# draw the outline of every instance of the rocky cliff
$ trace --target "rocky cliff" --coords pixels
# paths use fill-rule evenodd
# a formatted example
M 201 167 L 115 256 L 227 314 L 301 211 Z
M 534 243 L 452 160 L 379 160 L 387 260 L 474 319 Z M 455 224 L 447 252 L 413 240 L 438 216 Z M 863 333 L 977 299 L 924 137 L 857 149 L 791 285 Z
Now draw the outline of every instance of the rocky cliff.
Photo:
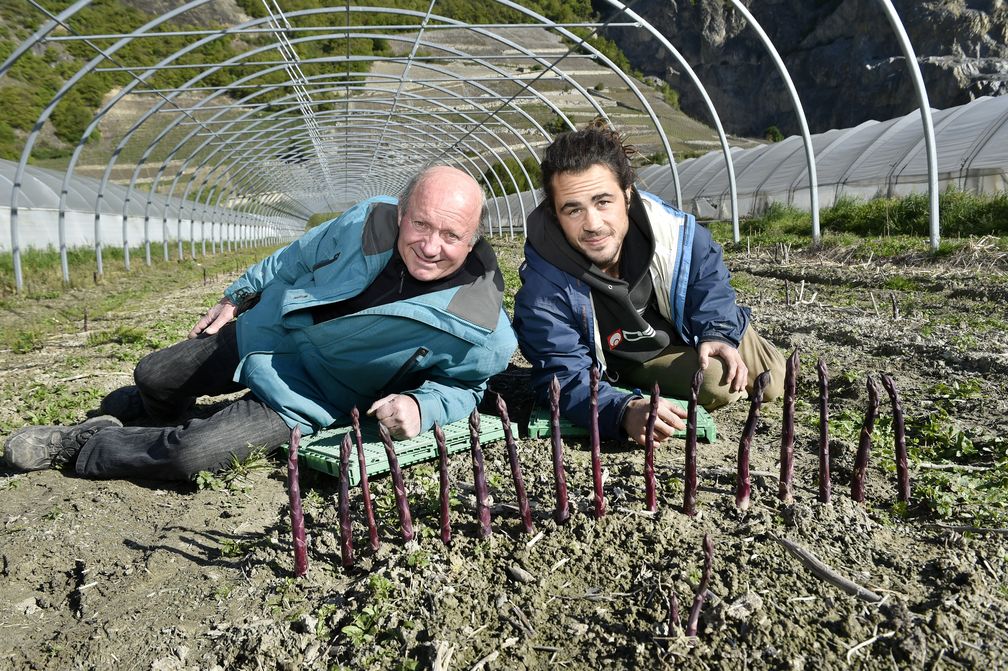
M 896 37 L 878 0 L 741 0 L 776 45 L 794 81 L 813 132 L 856 125 L 868 119 L 888 119 L 916 109 L 916 96 Z M 652 23 L 683 55 L 705 85 L 728 131 L 740 134 L 761 135 L 771 125 L 793 134 L 798 128 L 793 106 L 775 66 L 753 30 L 728 0 L 640 0 L 631 8 Z M 1008 3 L 1004 0 L 893 0 L 918 56 L 932 108 L 948 108 L 982 96 L 1008 94 Z M 683 109 L 701 120 L 710 119 L 704 104 L 672 55 L 644 30 L 617 28 L 607 33 L 645 74 L 660 76 L 680 92 Z M 598 0 L 596 9 L 606 17 L 612 8 L 602 0 Z

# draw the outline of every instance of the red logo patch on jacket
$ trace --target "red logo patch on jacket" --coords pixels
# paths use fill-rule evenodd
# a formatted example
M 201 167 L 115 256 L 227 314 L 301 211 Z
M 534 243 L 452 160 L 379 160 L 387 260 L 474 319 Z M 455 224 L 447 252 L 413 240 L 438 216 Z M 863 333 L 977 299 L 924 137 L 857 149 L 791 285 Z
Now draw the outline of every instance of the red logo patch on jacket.
M 623 341 L 624 337 L 621 329 L 617 329 L 617 330 L 610 334 L 607 339 L 607 343 L 610 349 L 614 349 L 620 345 Z

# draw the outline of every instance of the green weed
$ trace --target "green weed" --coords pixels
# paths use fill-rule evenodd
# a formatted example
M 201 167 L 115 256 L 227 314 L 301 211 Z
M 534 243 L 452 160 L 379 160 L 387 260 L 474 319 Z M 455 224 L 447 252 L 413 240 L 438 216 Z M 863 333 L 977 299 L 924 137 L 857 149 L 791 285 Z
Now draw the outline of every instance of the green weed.
M 229 539 L 224 539 L 220 545 L 220 550 L 221 556 L 234 558 L 237 557 L 243 557 L 249 552 L 250 544 L 244 541 Z
M 997 437 L 978 441 L 963 431 L 943 404 L 936 404 L 932 410 L 922 415 L 905 417 L 908 457 L 911 464 L 911 503 L 919 506 L 920 510 L 935 517 L 981 526 L 1002 526 L 1008 522 L 1008 439 Z M 874 443 L 881 464 L 887 472 L 894 473 L 892 419 L 883 415 L 876 426 Z M 974 393 L 967 384 L 967 393 Z M 956 466 L 968 467 L 959 470 Z
M 87 347 L 93 347 L 106 344 L 131 345 L 149 345 L 146 330 L 137 327 L 125 326 L 119 326 L 112 330 L 108 331 L 100 331 L 90 333 L 87 339 Z
M 219 473 L 215 473 L 208 471 L 201 471 L 195 476 L 194 481 L 198 490 L 206 490 L 236 492 L 246 491 L 253 485 L 251 478 L 252 474 L 258 471 L 271 468 L 270 462 L 266 459 L 264 449 L 260 447 L 253 447 L 249 454 L 243 460 L 232 454 L 230 464 Z
M 23 330 L 15 332 L 12 337 L 8 340 L 8 344 L 13 351 L 18 354 L 24 354 L 36 350 L 42 349 L 44 336 L 40 332 L 31 330 Z
M 362 608 L 353 618 L 352 623 L 343 627 L 341 631 L 356 648 L 374 642 L 379 632 L 379 621 L 382 614 L 373 606 L 369 605 Z
M 897 291 L 913 291 L 919 288 L 918 283 L 913 279 L 900 275 L 894 275 L 886 280 L 884 284 L 885 288 Z
M 430 558 L 427 552 L 422 549 L 418 549 L 407 556 L 407 564 L 409 567 L 414 569 L 423 568 L 430 564 Z
M 81 421 L 88 411 L 98 407 L 103 394 L 93 389 L 72 389 L 67 383 L 58 381 L 47 385 L 35 384 L 21 391 L 20 398 L 13 398 L 12 400 L 26 424 L 43 425 L 57 424 L 62 425 L 73 424 Z
M 379 603 L 383 602 L 389 598 L 393 590 L 394 585 L 390 580 L 379 574 L 369 576 L 368 587 L 371 594 L 371 598 L 374 602 Z

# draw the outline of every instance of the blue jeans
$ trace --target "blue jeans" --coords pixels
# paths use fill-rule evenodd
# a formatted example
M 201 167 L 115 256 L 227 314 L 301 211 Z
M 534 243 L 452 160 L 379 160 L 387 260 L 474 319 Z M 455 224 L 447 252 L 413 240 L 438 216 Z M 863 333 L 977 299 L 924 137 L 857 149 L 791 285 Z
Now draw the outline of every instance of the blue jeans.
M 290 439 L 290 429 L 277 413 L 249 392 L 208 418 L 193 418 L 179 425 L 163 427 L 134 426 L 101 429 L 84 445 L 76 461 L 76 472 L 82 476 L 98 478 L 132 478 L 162 480 L 189 480 L 202 470 L 217 470 L 229 464 L 233 457 L 243 459 L 256 448 L 270 453 Z M 232 379 L 239 362 L 235 323 L 231 322 L 216 334 L 187 340 L 147 355 L 136 366 L 134 377 L 147 413 L 157 421 L 168 423 L 187 409 L 198 396 L 228 394 L 244 389 Z

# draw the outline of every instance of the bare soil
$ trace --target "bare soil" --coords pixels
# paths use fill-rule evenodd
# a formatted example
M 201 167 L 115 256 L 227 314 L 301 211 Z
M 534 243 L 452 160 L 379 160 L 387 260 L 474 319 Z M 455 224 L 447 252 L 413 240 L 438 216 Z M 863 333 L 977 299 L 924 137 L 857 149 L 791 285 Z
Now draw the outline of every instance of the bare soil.
M 682 515 L 683 442 L 672 440 L 658 448 L 659 512 L 643 510 L 643 451 L 614 443 L 603 446 L 608 514 L 594 519 L 589 453 L 582 441 L 566 440 L 566 465 L 574 513 L 565 525 L 552 522 L 553 483 L 548 440 L 520 439 L 519 453 L 533 504 L 534 536 L 522 535 L 503 443 L 493 443 L 485 451 L 494 504 L 492 537 L 478 539 L 469 455 L 451 458 L 453 543 L 445 547 L 438 536 L 437 471 L 426 464 L 405 472 L 419 540 L 401 542 L 387 478 L 373 480 L 382 546 L 370 551 L 357 489 L 353 491 L 355 565 L 345 570 L 340 563 L 335 479 L 309 471 L 303 476 L 310 568 L 305 579 L 293 580 L 285 469 L 278 459 L 239 474 L 222 490 L 139 481 L 91 481 L 54 471 L 2 475 L 0 490 L 0 667 L 15 669 L 521 669 L 586 668 L 919 669 L 1008 667 L 1008 543 L 1004 533 L 955 530 L 970 521 L 970 502 L 956 504 L 949 518 L 938 519 L 915 495 L 905 512 L 897 503 L 890 434 L 880 430 L 868 476 L 867 505 L 854 504 L 848 490 L 856 439 L 838 432 L 831 444 L 834 495 L 829 505 L 817 502 L 817 388 L 813 364 L 821 355 L 832 373 L 831 416 L 860 416 L 866 404 L 865 375 L 893 374 L 911 419 L 950 407 L 950 421 L 978 444 L 995 445 L 1008 433 L 1008 281 L 1003 266 L 982 256 L 925 263 L 864 263 L 837 255 L 791 253 L 789 260 L 765 251 L 728 258 L 742 300 L 753 308 L 755 327 L 784 350 L 801 349 L 794 505 L 776 499 L 781 405 L 765 405 L 752 450 L 753 498 L 747 513 L 734 507 L 735 454 L 748 407 L 743 403 L 715 412 L 719 438 L 700 450 L 699 516 Z M 113 346 L 88 347 L 86 334 L 74 328 L 27 355 L 0 351 L 0 382 L 44 380 L 95 396 L 127 382 L 137 355 L 122 356 Z M 173 312 L 196 318 L 209 290 L 197 287 L 165 296 L 157 311 L 139 308 L 110 316 L 90 329 L 152 328 Z M 687 637 L 670 618 L 670 599 L 676 597 L 684 625 L 703 566 L 701 543 L 705 533 L 714 541 L 713 570 L 696 637 Z M 784 548 L 782 539 L 802 546 L 838 574 L 882 597 L 875 603 L 849 594 L 818 577 Z M 492 381 L 519 419 L 530 411 L 524 363 L 517 357 L 511 369 Z M 1 411 L 6 425 L 30 422 L 31 399 L 13 393 Z M 914 465 L 910 477 L 942 465 Z M 960 399 L 950 389 L 974 390 Z

